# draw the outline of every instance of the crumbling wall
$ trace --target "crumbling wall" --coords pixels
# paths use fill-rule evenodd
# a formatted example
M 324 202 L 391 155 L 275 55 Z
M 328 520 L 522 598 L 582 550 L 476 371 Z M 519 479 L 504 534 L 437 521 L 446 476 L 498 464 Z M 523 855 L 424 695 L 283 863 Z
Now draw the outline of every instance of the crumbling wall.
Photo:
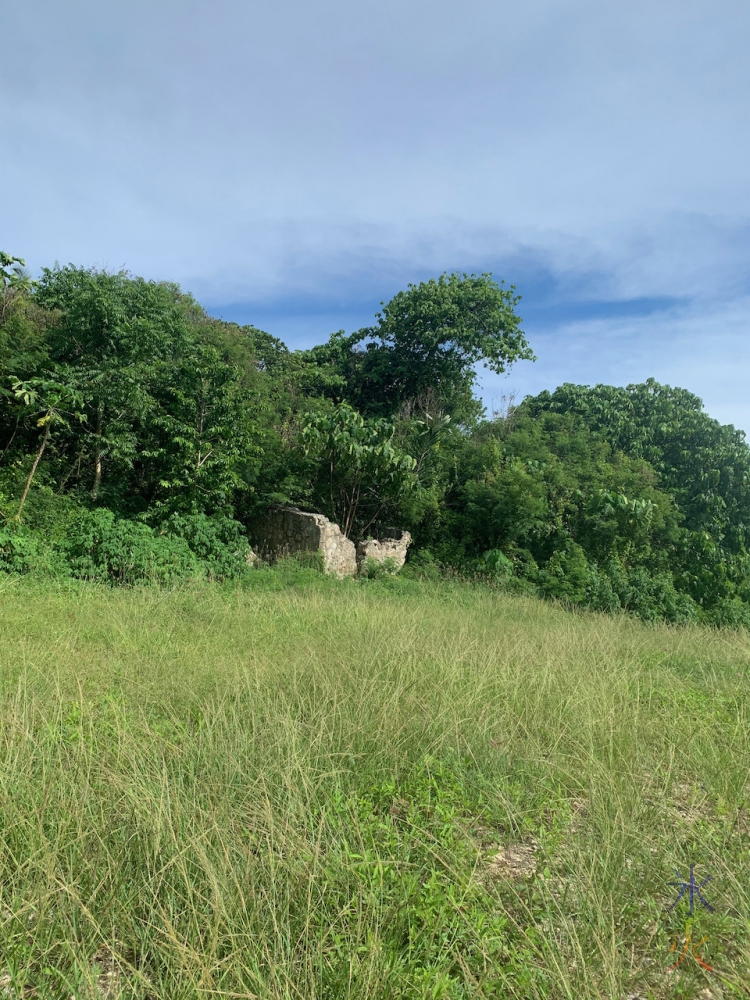
M 321 514 L 303 511 L 296 507 L 270 507 L 251 523 L 248 530 L 257 555 L 270 561 L 304 552 L 320 552 L 325 572 L 341 577 L 352 576 L 364 570 L 368 561 L 381 564 L 389 560 L 396 571 L 404 565 L 411 538 L 409 531 L 392 530 L 381 532 L 380 538 L 363 541 L 356 546 L 341 533 L 340 527 Z
M 393 565 L 394 570 L 400 569 L 405 563 L 408 548 L 411 542 L 411 534 L 407 531 L 394 530 L 382 535 L 380 539 L 370 539 L 357 543 L 357 567 L 360 572 L 364 569 L 368 561 L 381 564 L 389 560 Z
M 304 552 L 321 552 L 325 572 L 341 577 L 355 575 L 357 571 L 357 560 L 355 545 L 341 533 L 340 527 L 321 514 L 307 512 L 294 508 L 272 507 L 249 526 L 250 536 L 260 556 L 273 561 L 279 558 Z

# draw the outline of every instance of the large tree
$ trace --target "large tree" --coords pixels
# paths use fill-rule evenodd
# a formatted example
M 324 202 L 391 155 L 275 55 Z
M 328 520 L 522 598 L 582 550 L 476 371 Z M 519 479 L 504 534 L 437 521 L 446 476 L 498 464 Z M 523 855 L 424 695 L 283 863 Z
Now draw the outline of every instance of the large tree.
M 48 332 L 49 356 L 45 362 L 52 372 L 65 371 L 82 396 L 85 419 L 79 426 L 71 425 L 58 435 L 56 477 L 59 489 L 83 493 L 123 514 L 230 510 L 235 490 L 242 486 L 238 469 L 256 456 L 256 395 L 250 380 L 233 358 L 225 359 L 229 348 L 192 298 L 182 294 L 175 285 L 71 266 L 44 270 L 33 299 L 58 318 Z
M 521 408 L 535 418 L 550 412 L 575 414 L 598 435 L 628 456 L 645 459 L 658 474 L 661 487 L 669 492 L 684 519 L 685 533 L 680 550 L 682 562 L 680 585 L 705 606 L 737 591 L 748 595 L 750 582 L 750 452 L 743 432 L 710 418 L 704 411 L 701 400 L 687 390 L 663 385 L 652 379 L 625 387 L 565 385 L 524 401 Z
M 338 523 L 346 536 L 364 537 L 386 513 L 392 513 L 406 493 L 415 486 L 414 472 L 417 461 L 394 444 L 394 425 L 385 419 L 365 418 L 345 402 L 328 412 L 312 412 L 307 416 L 301 435 L 303 446 L 312 463 L 312 496 L 318 507 Z
M 393 415 L 404 405 L 430 399 L 430 409 L 439 409 L 460 420 L 478 409 L 471 393 L 476 379 L 475 366 L 480 363 L 500 374 L 518 359 L 535 359 L 521 328 L 521 318 L 514 312 L 519 300 L 513 286 L 507 288 L 493 280 L 491 274 L 473 275 L 453 273 L 410 286 L 390 300 L 376 317 L 378 323 L 347 337 L 341 333 L 333 334 L 328 343 L 307 353 L 310 360 L 322 366 L 331 366 L 341 372 L 347 385 L 342 394 L 363 412 L 378 415 Z

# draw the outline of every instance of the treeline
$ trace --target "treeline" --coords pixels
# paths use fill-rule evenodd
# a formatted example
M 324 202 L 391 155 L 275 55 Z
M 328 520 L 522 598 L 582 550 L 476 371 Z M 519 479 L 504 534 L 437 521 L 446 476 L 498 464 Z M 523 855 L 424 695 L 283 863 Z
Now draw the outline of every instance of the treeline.
M 44 572 L 123 582 L 205 576 L 221 579 L 249 573 L 247 525 L 268 504 L 295 504 L 322 511 L 355 540 L 394 525 L 410 529 L 415 539 L 409 572 L 435 576 L 447 569 L 491 579 L 504 586 L 602 610 L 623 609 L 646 618 L 750 625 L 750 583 L 747 530 L 750 519 L 750 453 L 743 433 L 710 418 L 695 395 L 652 382 L 625 388 L 564 385 L 487 419 L 474 393 L 477 363 L 500 373 L 515 361 L 533 356 L 521 328 L 514 289 L 495 283 L 489 275 L 446 275 L 403 291 L 383 307 L 373 326 L 348 335 L 341 331 L 311 350 L 290 352 L 279 340 L 257 329 L 216 320 L 173 284 L 69 266 L 44 270 L 40 281 L 32 282 L 20 259 L 1 254 L 0 267 L 0 571 Z

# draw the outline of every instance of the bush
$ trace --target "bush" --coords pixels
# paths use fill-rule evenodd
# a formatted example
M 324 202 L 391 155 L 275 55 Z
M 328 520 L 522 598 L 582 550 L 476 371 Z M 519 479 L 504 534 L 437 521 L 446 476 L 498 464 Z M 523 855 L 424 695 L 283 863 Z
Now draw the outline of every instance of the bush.
M 364 564 L 359 571 L 359 575 L 368 579 L 381 579 L 387 576 L 391 576 L 398 572 L 399 568 L 391 557 L 381 561 L 367 558 Z
M 441 566 L 428 550 L 421 550 L 411 550 L 408 554 L 407 561 L 400 574 L 402 577 L 426 581 L 436 581 L 442 578 Z
M 685 623 L 698 621 L 698 607 L 689 595 L 679 592 L 675 587 L 672 576 L 667 572 L 651 574 L 643 567 L 626 568 L 616 561 L 611 561 L 605 568 L 591 567 L 591 581 L 587 603 L 592 609 L 611 612 L 621 609 L 644 620 L 664 620 L 675 623 Z
M 694 622 L 698 619 L 698 607 L 690 596 L 676 590 L 670 573 L 649 574 L 644 567 L 636 567 L 629 573 L 627 594 L 622 606 L 631 613 L 645 620 L 664 620 L 678 624 Z
M 544 569 L 539 571 L 538 578 L 541 595 L 578 604 L 586 604 L 592 582 L 592 574 L 583 549 L 576 543 L 569 540 L 565 547 L 555 552 Z
M 204 576 L 203 567 L 184 539 L 172 536 L 156 535 L 152 529 L 143 523 L 118 519 L 108 509 L 99 509 L 81 514 L 63 546 L 73 574 L 81 578 L 121 584 L 133 584 L 139 582 L 170 584 L 180 580 Z
M 42 538 L 22 526 L 9 523 L 0 528 L 0 571 L 19 574 L 38 572 L 53 575 L 65 575 L 67 571 L 65 561 L 57 551 Z
M 742 627 L 750 629 L 750 607 L 738 598 L 726 598 L 713 607 L 703 613 L 703 620 L 710 624 L 737 628 Z
M 160 534 L 171 538 L 184 540 L 192 552 L 201 562 L 207 575 L 212 579 L 221 580 L 242 577 L 248 570 L 247 554 L 251 551 L 243 526 L 239 522 L 227 517 L 211 517 L 200 513 L 189 515 L 173 514 L 162 526 Z
M 618 560 L 612 560 L 604 568 L 588 562 L 582 549 L 576 543 L 569 543 L 567 547 L 554 553 L 546 568 L 537 572 L 538 590 L 541 596 L 551 597 L 605 612 L 614 612 L 621 610 L 647 621 L 665 620 L 676 624 L 694 622 L 699 619 L 699 607 L 690 596 L 677 590 L 669 572 L 651 573 L 644 566 L 624 567 Z
M 483 555 L 481 562 L 489 575 L 499 580 L 506 581 L 513 573 L 513 563 L 501 550 L 497 549 L 487 550 Z
M 601 571 L 596 567 L 592 567 L 587 598 L 587 605 L 593 610 L 611 613 L 622 610 L 622 602 L 617 589 L 611 577 L 605 572 Z M 618 565 L 617 569 L 622 569 Z

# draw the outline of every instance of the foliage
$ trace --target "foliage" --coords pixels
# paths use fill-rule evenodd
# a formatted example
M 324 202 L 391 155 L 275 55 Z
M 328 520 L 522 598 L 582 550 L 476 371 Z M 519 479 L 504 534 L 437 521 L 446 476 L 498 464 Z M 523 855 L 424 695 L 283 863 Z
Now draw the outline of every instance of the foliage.
M 25 266 L 25 260 L 19 257 L 13 257 L 4 251 L 0 250 L 0 280 L 3 290 L 12 289 L 27 291 L 31 289 L 33 283 L 29 276 Z
M 416 466 L 416 459 L 400 450 L 393 442 L 395 426 L 384 419 L 365 418 L 345 402 L 326 412 L 313 412 L 309 414 L 302 430 L 301 439 L 306 453 L 320 470 L 313 482 L 313 496 L 317 502 L 342 529 L 344 534 L 363 536 L 412 486 L 412 474 Z
M 651 381 L 622 388 L 603 386 L 590 387 L 567 385 L 524 402 L 523 407 L 532 418 L 547 413 L 573 414 L 599 438 L 608 441 L 613 450 L 647 461 L 658 476 L 661 489 L 668 492 L 681 516 L 683 530 L 679 543 L 679 585 L 700 604 L 708 606 L 734 595 L 744 596 L 750 571 L 747 545 L 750 538 L 750 452 L 743 433 L 730 426 L 722 426 L 703 411 L 701 401 L 691 393 Z
M 183 580 L 204 578 L 223 580 L 241 577 L 248 572 L 247 553 L 250 547 L 239 524 L 225 517 L 210 518 L 202 514 L 184 515 L 172 514 L 157 531 L 141 522 L 116 518 L 110 510 L 100 508 L 92 511 L 82 511 L 70 527 L 67 536 L 60 545 L 72 574 L 81 578 L 119 584 L 154 583 L 169 585 Z
M 66 562 L 54 548 L 38 533 L 32 532 L 18 524 L 11 522 L 0 526 L 0 571 L 7 573 L 24 574 L 32 572 L 41 575 L 65 575 L 68 570 Z
M 5 321 L 7 314 L 13 303 L 34 287 L 34 283 L 25 265 L 25 259 L 18 257 L 14 257 L 0 249 L 0 325 Z
M 375 560 L 371 558 L 367 558 L 360 570 L 360 576 L 366 579 L 374 580 L 383 578 L 398 572 L 398 568 L 394 560 L 390 558 L 382 560 Z
M 52 475 L 63 489 L 88 494 L 126 517 L 153 509 L 192 511 L 231 511 L 234 494 L 248 487 L 259 451 L 258 392 L 238 362 L 248 365 L 228 336 L 221 338 L 196 304 L 174 287 L 116 274 L 69 267 L 46 270 L 34 293 L 34 303 L 58 317 L 49 327 L 46 365 L 75 389 L 82 404 L 82 423 L 59 437 L 52 452 Z M 13 447 L 22 449 L 28 440 L 28 422 L 21 416 Z
M 159 536 L 144 523 L 119 519 L 108 509 L 99 509 L 87 513 L 81 517 L 66 546 L 66 553 L 73 575 L 86 579 L 122 584 L 144 582 L 165 584 L 200 575 L 200 564 L 184 539 L 171 536 Z
M 69 381 L 61 382 L 45 377 L 32 379 L 23 382 L 15 378 L 11 378 L 13 394 L 36 418 L 36 427 L 43 429 L 40 445 L 32 463 L 20 500 L 17 515 L 20 518 L 34 476 L 54 428 L 58 426 L 70 429 L 69 417 L 75 417 L 80 421 L 86 420 L 81 410 L 83 403 L 82 394 Z
M 471 393 L 475 378 L 474 366 L 480 362 L 499 374 L 516 360 L 534 358 L 520 327 L 521 320 L 514 311 L 519 300 L 513 287 L 506 289 L 492 280 L 491 275 L 444 274 L 437 279 L 410 286 L 388 302 L 377 316 L 377 324 L 346 337 L 343 332 L 333 335 L 328 345 L 311 353 L 311 358 L 340 372 L 346 381 L 345 395 L 363 412 L 392 416 L 402 405 L 420 399 L 430 392 L 440 400 L 440 405 L 455 416 L 464 417 L 476 412 Z
M 183 539 L 202 564 L 209 578 L 222 580 L 240 577 L 247 573 L 250 547 L 242 525 L 238 522 L 227 517 L 209 517 L 204 513 L 196 514 L 173 514 L 161 525 L 161 534 L 177 539 Z
M 70 576 L 116 584 L 150 583 L 168 585 L 190 579 L 228 580 L 244 577 L 250 570 L 246 556 L 250 549 L 241 524 L 224 517 L 209 518 L 202 514 L 186 515 L 173 514 L 156 530 L 141 522 L 121 519 L 105 508 L 91 510 L 75 505 L 59 505 L 53 495 L 34 505 L 33 522 L 38 525 L 46 522 L 45 514 L 53 514 L 57 520 L 48 532 L 31 529 L 13 518 L 0 527 L 0 571 L 17 574 L 32 573 L 49 576 Z
M 624 387 L 562 385 L 487 421 L 473 392 L 477 364 L 499 371 L 532 356 L 517 315 L 518 295 L 487 275 L 450 274 L 409 287 L 383 306 L 374 325 L 349 335 L 341 330 L 311 350 L 293 351 L 264 331 L 214 319 L 176 285 L 69 265 L 45 270 L 34 282 L 19 259 L 4 254 L 0 259 L 3 301 L 0 319 L 0 512 L 6 533 L 1 567 L 14 571 L 63 565 L 66 571 L 111 581 L 174 580 L 196 575 L 225 578 L 247 575 L 245 525 L 269 504 L 298 504 L 325 512 L 355 541 L 390 524 L 409 529 L 414 537 L 413 575 L 460 573 L 518 593 L 535 593 L 570 604 L 652 618 L 744 626 L 750 609 L 750 451 L 742 433 L 711 420 L 694 394 L 651 381 Z
M 491 549 L 484 553 L 481 560 L 483 565 L 487 572 L 499 580 L 505 581 L 511 577 L 513 572 L 513 562 L 499 549 Z

